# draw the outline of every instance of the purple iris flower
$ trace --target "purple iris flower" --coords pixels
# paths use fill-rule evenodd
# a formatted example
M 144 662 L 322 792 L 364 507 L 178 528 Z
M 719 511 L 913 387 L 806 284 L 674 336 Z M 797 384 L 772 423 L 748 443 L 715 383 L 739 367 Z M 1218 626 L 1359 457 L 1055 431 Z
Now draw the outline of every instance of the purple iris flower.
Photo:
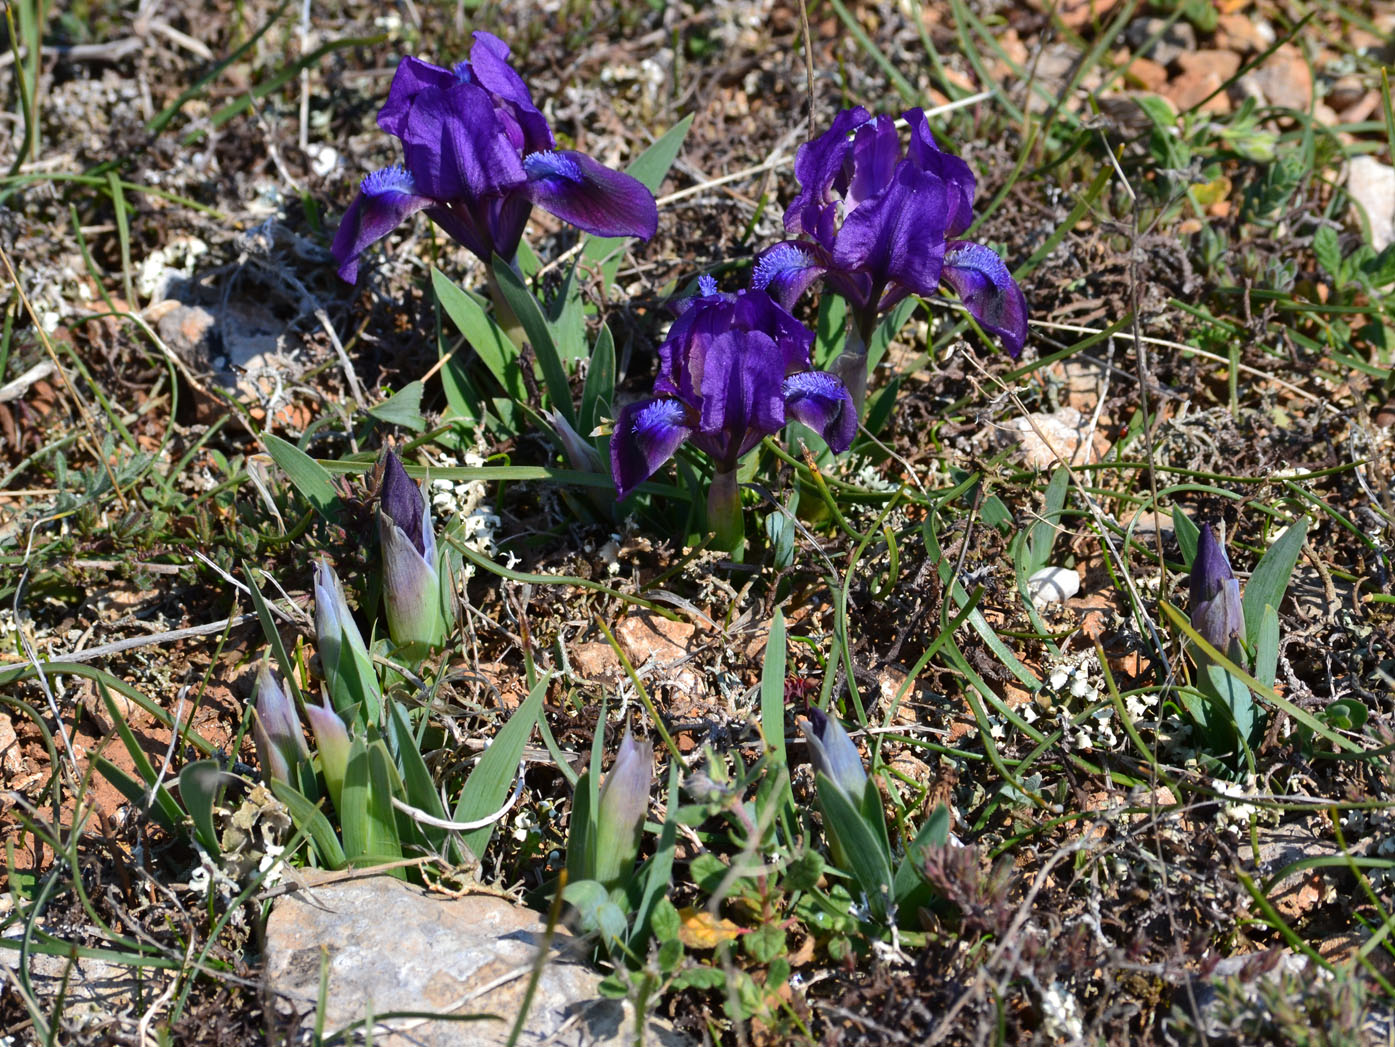
M 863 355 L 877 316 L 910 294 L 929 296 L 945 281 L 957 293 L 982 327 L 999 338 L 1014 359 L 1021 351 L 1027 334 L 1025 298 L 1001 259 L 991 249 L 957 238 L 972 225 L 975 178 L 965 160 L 938 148 L 922 109 L 911 109 L 902 114 L 911 134 L 904 151 L 894 119 L 858 107 L 841 112 L 827 133 L 799 147 L 794 170 L 802 190 L 784 214 L 786 231 L 799 238 L 778 243 L 759 255 L 752 285 L 767 289 L 787 308 L 820 278 L 848 301 L 853 317 L 853 333 L 860 336 Z
M 832 374 L 811 369 L 812 333 L 762 290 L 745 290 L 732 294 L 719 293 L 710 277 L 702 277 L 699 295 L 689 300 L 659 350 L 660 366 L 653 398 L 625 406 L 619 411 L 611 443 L 611 464 L 618 495 L 623 499 L 673 455 L 683 442 L 690 442 L 714 459 L 717 474 L 708 508 L 716 497 L 735 498 L 735 470 L 739 459 L 763 439 L 780 431 L 791 420 L 801 421 L 817 432 L 836 453 L 848 449 L 857 429 L 856 411 L 844 384 Z
M 657 210 L 652 194 L 637 179 L 611 169 L 580 152 L 556 149 L 552 131 L 521 78 L 508 64 L 509 47 L 488 32 L 475 32 L 470 58 L 449 70 L 408 56 L 401 61 L 378 119 L 380 128 L 403 142 L 404 164 L 369 174 L 341 223 L 331 249 L 343 280 L 355 281 L 361 252 L 412 214 L 423 210 L 450 236 L 487 263 L 494 254 L 512 262 L 533 204 L 591 234 L 651 238 L 657 227 Z
M 1236 661 L 1240 651 L 1239 642 L 1246 634 L 1240 587 L 1223 548 L 1216 540 L 1209 526 L 1203 526 L 1200 530 L 1190 576 L 1190 620 L 1197 632 L 1219 651 Z

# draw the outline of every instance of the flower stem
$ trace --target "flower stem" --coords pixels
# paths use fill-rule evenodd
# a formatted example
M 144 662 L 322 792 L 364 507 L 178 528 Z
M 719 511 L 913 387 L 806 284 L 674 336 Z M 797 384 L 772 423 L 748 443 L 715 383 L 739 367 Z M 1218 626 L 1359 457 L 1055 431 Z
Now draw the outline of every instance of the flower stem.
M 741 549 L 744 544 L 744 523 L 741 509 L 739 484 L 736 469 L 716 472 L 709 489 L 707 505 L 708 525 L 714 535 L 712 548 L 734 552 Z
M 867 388 L 867 365 L 868 353 L 867 338 L 856 312 L 850 311 L 848 316 L 847 331 L 842 351 L 831 365 L 831 372 L 842 380 L 849 392 L 855 405 L 858 417 L 862 417 Z
M 503 293 L 491 266 L 486 266 L 487 285 L 494 310 L 494 318 L 506 335 L 515 346 L 521 349 L 524 341 L 524 333 L 521 325 Z

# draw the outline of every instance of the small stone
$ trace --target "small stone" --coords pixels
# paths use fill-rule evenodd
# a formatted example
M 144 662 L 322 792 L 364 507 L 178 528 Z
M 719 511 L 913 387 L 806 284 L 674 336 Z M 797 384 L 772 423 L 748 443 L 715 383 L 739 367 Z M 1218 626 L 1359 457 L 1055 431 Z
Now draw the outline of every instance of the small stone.
M 1263 20 L 1257 21 L 1244 14 L 1235 13 L 1219 15 L 1218 26 L 1213 38 L 1215 48 L 1233 51 L 1242 56 L 1263 51 L 1274 42 L 1274 32 L 1268 22 Z
M 24 771 L 24 759 L 11 718 L 5 714 L 0 714 L 0 770 L 3 774 L 6 785 L 11 787 Z
M 1176 61 L 1178 68 L 1185 73 L 1195 73 L 1200 74 L 1213 73 L 1223 81 L 1228 79 L 1238 72 L 1241 62 L 1240 56 L 1231 51 L 1214 49 L 1203 49 L 1179 55 Z
M 1099 460 L 1108 449 L 1109 443 L 1102 433 L 1095 431 L 1088 447 L 1085 442 L 1090 421 L 1078 411 L 1067 406 L 1053 413 L 1036 413 L 1010 421 L 997 432 L 997 440 L 1002 446 L 1018 445 L 1020 458 L 1030 467 L 1049 469 L 1059 464 L 1058 455 L 1074 466 Z
M 159 302 L 157 331 L 169 349 L 197 373 L 209 374 L 218 385 L 234 390 L 244 402 L 257 403 L 295 377 L 288 361 L 278 352 L 280 334 L 286 326 L 260 304 L 234 300 L 224 308 L 178 302 L 171 307 Z
M 1341 111 L 1348 109 L 1360 101 L 1370 92 L 1362 77 L 1352 74 L 1348 74 L 1340 77 L 1333 83 L 1326 97 L 1326 101 L 1334 110 Z
M 1080 589 L 1080 578 L 1075 569 L 1049 566 L 1040 569 L 1031 575 L 1028 581 L 1028 591 L 1036 608 L 1041 609 L 1052 603 L 1062 603 L 1076 595 Z
M 587 680 L 599 680 L 617 678 L 622 674 L 622 668 L 613 648 L 606 642 L 589 642 L 577 645 L 570 655 L 570 663 L 573 669 Z
M 1031 57 L 1031 53 L 1021 39 L 1015 28 L 1009 28 L 998 39 L 998 43 L 1008 60 L 1020 69 L 1026 69 Z
M 1313 95 L 1313 81 L 1311 72 L 1302 52 L 1292 44 L 1283 44 L 1258 68 L 1247 73 L 1240 81 L 1241 87 L 1270 106 L 1305 112 L 1310 109 Z
M 1187 21 L 1177 21 L 1164 30 L 1165 18 L 1146 17 L 1133 20 L 1125 30 L 1125 40 L 1135 51 L 1164 66 L 1171 64 L 1180 54 L 1197 50 L 1197 40 L 1194 28 Z M 1150 48 L 1144 50 L 1144 44 L 1158 32 L 1163 33 Z
M 1104 17 L 1117 6 L 1118 0 L 1062 0 L 1055 8 L 1056 12 L 1067 27 L 1074 29 L 1101 22 Z
M 326 1032 L 334 1033 L 370 1015 L 399 1010 L 494 1016 L 496 1020 L 461 1022 L 414 1018 L 378 1022 L 372 1040 L 381 1047 L 451 1047 L 464 1044 L 492 1047 L 505 1044 L 521 1005 L 546 928 L 538 913 L 489 894 L 447 899 L 388 877 L 374 878 L 315 886 L 278 899 L 267 924 L 264 982 L 287 1032 L 314 1028 L 322 961 L 327 964 L 328 986 L 324 1016 Z M 599 974 L 581 961 L 577 940 L 559 927 L 518 1043 L 556 1042 L 619 1047 L 634 1037 L 634 1018 L 629 1003 L 598 997 Z M 645 1026 L 645 1042 L 666 1047 L 687 1047 L 689 1039 L 652 1017 Z
M 1157 92 L 1167 83 L 1168 75 L 1166 68 L 1154 60 L 1142 56 L 1131 59 L 1124 75 L 1130 82 L 1147 91 Z
M 1147 544 L 1154 542 L 1156 534 L 1161 531 L 1164 540 L 1170 540 L 1174 534 L 1174 524 L 1170 514 L 1147 511 L 1139 511 L 1129 516 L 1123 521 L 1127 530 L 1131 530 L 1134 541 Z
M 1204 111 L 1224 114 L 1231 111 L 1230 97 L 1220 88 L 1239 70 L 1240 57 L 1232 52 L 1207 49 L 1180 55 L 1176 61 L 1179 72 L 1161 93 L 1181 111 L 1187 111 L 1199 106 Z
M 702 679 L 690 664 L 695 627 L 689 623 L 675 621 L 647 612 L 630 615 L 620 621 L 615 630 L 616 639 L 633 666 L 637 669 L 651 662 L 664 674 L 664 679 L 685 693 L 696 694 L 702 689 Z
M 1382 96 L 1380 90 L 1372 89 L 1357 101 L 1339 112 L 1339 122 L 1347 124 L 1360 123 L 1373 117 L 1381 108 Z
M 645 663 L 651 658 L 661 661 L 673 661 L 685 657 L 688 653 L 687 646 L 695 630 L 691 624 L 673 621 L 658 615 L 645 612 L 628 616 L 619 623 L 615 630 L 617 639 L 622 649 L 635 667 Z
M 1378 253 L 1395 240 L 1395 169 L 1369 156 L 1360 156 L 1350 162 L 1347 183 L 1347 191 L 1354 203 L 1363 209 L 1370 228 L 1371 245 Z
M 86 957 L 71 958 L 65 955 L 32 954 L 28 958 L 28 975 L 38 1004 L 47 1013 L 62 999 L 57 1031 L 67 1033 L 55 1042 L 117 1042 L 118 1030 L 129 1024 L 129 1014 L 151 989 L 149 975 L 142 977 L 137 967 Z M 7 976 L 12 979 L 20 957 L 18 950 L 4 949 L 0 951 L 0 965 L 11 969 Z

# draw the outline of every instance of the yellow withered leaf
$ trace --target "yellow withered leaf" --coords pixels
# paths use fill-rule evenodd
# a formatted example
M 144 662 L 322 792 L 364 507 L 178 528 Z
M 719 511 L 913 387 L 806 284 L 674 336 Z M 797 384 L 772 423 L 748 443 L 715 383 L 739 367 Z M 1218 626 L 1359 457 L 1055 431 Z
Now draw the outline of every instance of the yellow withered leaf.
M 743 932 L 742 928 L 731 920 L 715 917 L 706 911 L 687 907 L 679 910 L 680 920 L 679 939 L 687 949 L 712 949 L 721 943 L 733 940 Z

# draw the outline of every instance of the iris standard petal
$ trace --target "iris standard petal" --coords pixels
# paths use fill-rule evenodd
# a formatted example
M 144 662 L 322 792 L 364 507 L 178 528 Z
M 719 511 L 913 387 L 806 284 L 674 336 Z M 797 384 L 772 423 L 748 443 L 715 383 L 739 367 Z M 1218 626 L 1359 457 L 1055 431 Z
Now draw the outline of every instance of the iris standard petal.
M 853 170 L 844 198 L 844 216 L 853 211 L 862 202 L 887 189 L 892 183 L 896 166 L 901 160 L 899 134 L 892 117 L 879 115 L 857 129 L 854 134 L 851 155 Z
M 438 201 L 477 200 L 492 194 L 503 193 L 524 183 L 525 176 L 518 149 L 514 146 L 499 119 L 489 92 L 476 84 L 460 81 L 444 90 L 424 91 L 415 99 L 401 132 L 406 168 L 412 173 L 420 192 Z
M 337 575 L 327 562 L 317 560 L 314 570 L 315 624 L 317 640 L 317 648 L 326 677 L 331 678 L 337 671 L 346 622 L 356 630 Z
M 476 31 L 472 33 L 473 43 L 468 64 L 471 75 L 487 90 L 508 101 L 523 105 L 533 106 L 531 94 L 524 81 L 509 64 L 511 50 L 504 41 L 487 31 Z
M 832 212 L 835 199 L 846 188 L 848 175 L 845 169 L 845 161 L 853 146 L 848 136 L 853 130 L 871 119 L 867 110 L 860 106 L 841 111 L 827 132 L 800 146 L 796 154 L 794 169 L 801 190 L 785 212 L 784 220 L 787 232 L 794 236 L 803 233 L 818 238 L 828 246 L 832 244 L 818 236 L 824 215 Z
M 1000 257 L 989 248 L 966 240 L 948 244 L 944 258 L 943 279 L 951 285 L 982 327 L 998 337 L 1009 354 L 1015 359 L 1020 353 L 1027 337 L 1027 308 L 1024 295 Z
M 1217 541 L 1209 525 L 1205 525 L 1200 529 L 1189 579 L 1191 603 L 1195 606 L 1214 597 L 1220 590 L 1223 584 L 1235 577 L 1224 550 Z
M 948 217 L 945 236 L 958 236 L 970 227 L 973 221 L 972 209 L 977 182 L 969 165 L 959 156 L 940 149 L 934 138 L 923 110 L 916 107 L 902 114 L 910 129 L 910 141 L 906 155 L 913 165 L 942 179 L 947 187 Z
M 648 740 L 638 744 L 627 729 L 610 771 L 600 788 L 598 818 L 603 836 L 609 826 L 612 835 L 618 842 L 637 833 L 647 810 L 650 790 L 653 780 L 653 745 Z
M 554 148 L 555 141 L 546 119 L 533 102 L 531 94 L 524 81 L 508 63 L 510 49 L 501 39 L 483 31 L 476 31 L 468 65 L 469 73 L 478 84 L 494 96 L 498 114 L 507 126 L 513 144 L 521 154 Z
M 410 215 L 431 206 L 434 201 L 419 192 L 411 174 L 402 167 L 395 166 L 368 174 L 362 181 L 360 192 L 343 216 L 331 248 L 341 278 L 350 283 L 356 282 L 360 256 L 367 247 L 383 237 Z
M 617 887 L 631 874 L 639 846 L 653 780 L 653 748 L 651 742 L 636 743 L 628 729 L 610 771 L 599 790 L 596 830 L 590 864 L 594 877 L 608 888 Z
M 715 338 L 739 325 L 737 317 L 737 302 L 740 295 L 719 292 L 714 289 L 710 292 L 688 298 L 659 348 L 660 368 L 655 384 L 655 391 L 664 395 L 674 395 L 689 403 L 698 402 L 707 345 Z
M 619 411 L 610 445 L 612 474 L 619 499 L 623 499 L 650 476 L 675 453 L 679 445 L 692 434 L 693 428 L 688 408 L 678 399 L 663 398 L 628 404 Z
M 841 453 L 850 446 L 857 429 L 857 411 L 850 394 L 840 379 L 830 373 L 819 371 L 806 371 L 791 375 L 784 380 L 783 389 L 786 411 L 789 417 L 801 422 L 818 433 L 835 453 Z
M 780 346 L 785 376 L 801 369 L 806 370 L 812 365 L 810 356 L 814 339 L 811 331 L 770 296 L 756 291 L 742 291 L 736 297 L 736 307 L 739 326 L 743 329 L 767 333 Z
M 427 550 L 423 536 L 426 509 L 424 499 L 417 483 L 409 477 L 397 456 L 390 450 L 385 453 L 383 474 L 380 490 L 380 506 L 389 521 L 402 530 L 419 555 L 425 555 Z
M 305 711 L 316 741 L 317 750 L 332 802 L 342 817 L 341 803 L 344 780 L 351 748 L 351 740 L 344 722 L 326 699 L 323 705 L 306 704 Z
M 403 138 L 407 129 L 413 105 L 418 97 L 427 91 L 442 91 L 457 83 L 459 78 L 454 71 L 408 56 L 400 61 L 391 83 L 388 99 L 378 113 L 378 124 L 383 131 L 396 137 Z
M 657 229 L 657 208 L 652 193 L 635 178 L 609 168 L 590 157 L 576 151 L 549 151 L 530 154 L 522 160 L 528 181 L 523 191 L 535 205 L 591 234 L 602 236 L 633 236 L 648 240 Z
M 833 252 L 833 263 L 838 269 L 866 271 L 874 287 L 884 289 L 895 283 L 912 293 L 928 296 L 938 288 L 945 248 L 946 190 L 942 180 L 903 164 L 899 167 L 892 185 L 877 197 L 862 204 L 843 221 Z
M 268 662 L 264 661 L 259 671 L 255 686 L 255 706 L 264 728 L 273 741 L 285 752 L 292 756 L 307 756 L 308 752 L 295 709 L 294 705 L 279 683 Z
M 1241 639 L 1246 635 L 1241 592 L 1238 579 L 1231 578 L 1222 583 L 1215 595 L 1194 605 L 1192 609 L 1191 620 L 1196 631 L 1220 652 L 1227 653 L 1232 641 Z
M 254 686 L 253 733 L 263 772 L 270 779 L 289 782 L 291 772 L 301 759 L 308 758 L 309 752 L 293 705 L 272 672 L 268 663 L 264 660 Z
M 765 250 L 757 257 L 751 280 L 751 288 L 765 290 L 785 309 L 791 309 L 806 290 L 820 279 L 827 270 L 827 266 L 819 264 L 815 257 L 815 245 L 799 241 L 783 241 Z

